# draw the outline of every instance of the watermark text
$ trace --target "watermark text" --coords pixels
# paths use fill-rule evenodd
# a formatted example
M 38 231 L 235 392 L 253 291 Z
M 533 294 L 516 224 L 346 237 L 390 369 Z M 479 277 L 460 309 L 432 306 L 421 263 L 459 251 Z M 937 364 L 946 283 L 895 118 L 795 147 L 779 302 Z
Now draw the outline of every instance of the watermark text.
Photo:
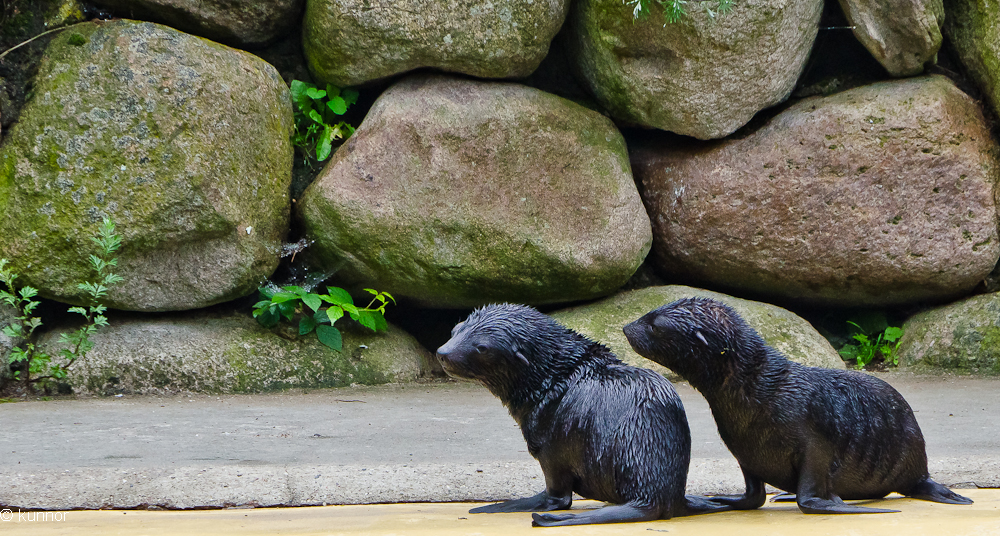
M 0 522 L 61 522 L 66 521 L 66 512 L 36 511 L 29 511 L 25 512 L 20 510 L 14 511 L 10 509 L 2 509 L 0 512 Z

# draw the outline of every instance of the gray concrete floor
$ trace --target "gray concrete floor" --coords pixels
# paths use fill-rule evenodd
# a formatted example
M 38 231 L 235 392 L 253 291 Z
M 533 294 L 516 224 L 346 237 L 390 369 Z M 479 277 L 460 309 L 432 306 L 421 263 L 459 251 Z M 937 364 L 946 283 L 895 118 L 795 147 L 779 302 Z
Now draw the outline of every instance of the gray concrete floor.
M 544 487 L 539 468 L 527 451 L 519 430 L 501 404 L 482 387 L 465 383 L 440 383 L 252 395 L 95 398 L 21 402 L 0 405 L 0 497 L 0 505 L 42 509 L 163 507 L 171 508 L 496 500 L 535 493 Z M 932 476 L 942 484 L 1000 488 L 1000 379 L 893 374 L 882 376 L 904 395 L 915 411 L 926 440 Z M 688 483 L 689 493 L 737 493 L 744 485 L 737 465 L 721 441 L 705 400 L 685 383 L 676 386 L 685 404 L 692 433 L 692 465 Z

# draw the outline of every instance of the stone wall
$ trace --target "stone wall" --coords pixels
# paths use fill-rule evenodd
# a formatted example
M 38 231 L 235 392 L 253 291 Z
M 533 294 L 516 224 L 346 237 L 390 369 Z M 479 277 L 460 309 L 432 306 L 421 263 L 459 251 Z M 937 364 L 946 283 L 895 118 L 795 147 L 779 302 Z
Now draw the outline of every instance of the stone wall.
M 510 301 L 557 309 L 643 285 L 631 279 L 643 263 L 665 284 L 682 283 L 811 312 L 860 307 L 915 312 L 981 292 L 999 258 L 996 117 L 1000 20 L 970 2 L 912 2 L 874 10 L 854 1 L 736 0 L 732 12 L 714 15 L 695 9 L 676 23 L 665 23 L 655 3 L 649 19 L 634 20 L 631 7 L 616 0 L 459 1 L 320 0 L 269 2 L 265 11 L 223 1 L 151 0 L 132 2 L 101 0 L 106 19 L 77 23 L 47 38 L 23 108 L 0 77 L 0 114 L 15 113 L 0 134 L 0 256 L 46 299 L 72 305 L 86 302 L 76 283 L 86 279 L 97 226 L 104 216 L 114 220 L 123 239 L 117 271 L 125 280 L 111 289 L 106 304 L 125 313 L 115 321 L 165 326 L 161 311 L 180 315 L 215 304 L 249 316 L 248 297 L 269 279 L 284 283 L 288 273 L 307 271 L 356 292 L 367 286 L 390 292 L 404 305 L 401 314 Z M 326 161 L 300 199 L 293 199 L 293 104 L 287 87 L 292 77 L 358 88 L 357 132 Z M 854 28 L 855 46 L 885 68 L 861 74 L 816 50 L 837 20 Z M 411 379 L 434 368 L 419 346 L 405 343 L 403 374 L 363 373 L 381 381 Z M 257 378 L 245 390 L 312 383 Z M 283 261 L 284 245 L 302 239 L 311 246 Z M 94 14 L 72 0 L 53 2 L 65 12 Z M 906 343 L 925 368 L 927 341 Z M 97 393 L 108 386 L 73 377 L 72 384 Z M 209 381 L 215 390 L 241 390 L 232 383 Z M 180 380 L 156 388 L 198 389 Z M 920 320 L 947 322 L 950 314 Z

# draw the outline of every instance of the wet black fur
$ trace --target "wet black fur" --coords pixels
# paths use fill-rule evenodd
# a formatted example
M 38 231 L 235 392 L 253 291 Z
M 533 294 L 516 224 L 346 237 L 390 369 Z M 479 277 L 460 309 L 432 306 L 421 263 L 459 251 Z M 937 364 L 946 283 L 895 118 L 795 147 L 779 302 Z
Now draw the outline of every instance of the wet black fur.
M 721 437 L 741 465 L 747 485 L 746 495 L 711 499 L 741 509 L 757 508 L 765 501 L 764 482 L 797 495 L 798 506 L 806 513 L 868 513 L 893 511 L 847 505 L 840 499 L 877 499 L 893 492 L 939 502 L 968 504 L 972 502 L 929 479 L 924 440 L 911 408 L 899 393 L 884 381 L 860 372 L 809 367 L 794 363 L 772 348 L 731 308 L 709 298 L 689 298 L 658 308 L 623 328 L 634 351 L 680 374 L 705 396 L 716 420 Z
M 471 513 L 560 510 L 571 507 L 573 493 L 615 504 L 577 514 L 534 514 L 534 525 L 561 525 L 651 520 L 705 511 L 729 509 L 697 497 L 684 498 L 685 485 L 690 458 L 690 434 L 683 407 L 670 382 L 649 370 L 626 366 L 606 347 L 564 327 L 530 307 L 506 304 L 481 307 L 453 329 L 452 338 L 437 351 L 443 368 L 453 376 L 478 380 L 503 402 L 520 427 L 531 454 L 539 461 L 546 479 L 546 489 L 540 495 L 472 509 Z

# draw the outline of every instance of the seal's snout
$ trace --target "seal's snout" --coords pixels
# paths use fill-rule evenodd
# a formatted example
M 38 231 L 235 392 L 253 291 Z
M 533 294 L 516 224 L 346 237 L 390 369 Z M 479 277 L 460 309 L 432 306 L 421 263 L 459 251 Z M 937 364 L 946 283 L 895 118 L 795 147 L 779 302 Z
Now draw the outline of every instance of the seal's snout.
M 637 353 L 644 356 L 648 353 L 647 344 L 648 338 L 646 334 L 647 329 L 643 321 L 644 317 L 630 323 L 623 327 L 623 331 L 629 343 Z
M 623 331 L 627 339 L 631 341 L 637 338 L 641 333 L 642 329 L 639 325 L 639 319 L 628 324 L 623 327 Z
M 443 366 L 447 367 L 451 360 L 452 354 L 454 351 L 453 345 L 451 344 L 452 340 L 438 348 L 436 352 L 436 356 L 439 361 Z

